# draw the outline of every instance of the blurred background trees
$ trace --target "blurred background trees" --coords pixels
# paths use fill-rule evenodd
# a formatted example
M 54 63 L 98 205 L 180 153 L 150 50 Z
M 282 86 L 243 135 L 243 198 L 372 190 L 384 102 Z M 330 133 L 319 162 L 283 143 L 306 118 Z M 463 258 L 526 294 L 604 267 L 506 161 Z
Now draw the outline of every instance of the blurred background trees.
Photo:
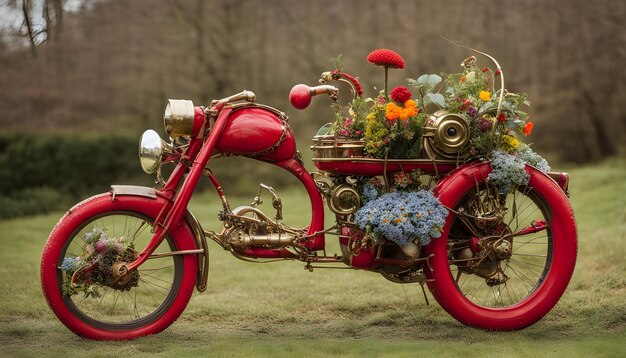
M 320 73 L 333 67 L 332 58 L 342 53 L 346 71 L 359 77 L 367 95 L 375 94 L 382 84 L 382 73 L 364 59 L 371 50 L 382 47 L 393 49 L 404 57 L 408 65 L 404 71 L 391 71 L 390 86 L 405 84 L 405 77 L 415 78 L 424 73 L 456 72 L 469 51 L 451 45 L 441 37 L 454 39 L 493 55 L 503 65 L 509 90 L 527 92 L 533 105 L 530 113 L 536 128 L 530 140 L 536 149 L 552 161 L 583 163 L 618 154 L 623 145 L 626 116 L 621 106 L 626 94 L 626 25 L 626 2 L 615 0 L 584 1 L 526 0 L 502 3 L 490 1 L 359 0 L 355 1 L 223 0 L 0 0 L 0 121 L 5 137 L 24 132 L 39 135 L 61 134 L 66 137 L 97 133 L 136 139 L 148 127 L 161 131 L 161 114 L 166 98 L 191 98 L 198 106 L 245 89 L 254 90 L 258 101 L 288 112 L 302 152 L 307 152 L 310 139 L 318 127 L 333 119 L 326 99 L 320 99 L 308 110 L 300 113 L 288 106 L 288 91 L 296 83 L 315 84 Z

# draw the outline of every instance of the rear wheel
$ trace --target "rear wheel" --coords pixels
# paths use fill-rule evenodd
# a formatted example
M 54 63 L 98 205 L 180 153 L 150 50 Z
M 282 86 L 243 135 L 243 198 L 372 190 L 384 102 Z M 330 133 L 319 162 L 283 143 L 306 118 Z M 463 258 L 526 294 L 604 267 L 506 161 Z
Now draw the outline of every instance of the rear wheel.
M 436 280 L 429 285 L 438 302 L 454 317 L 465 324 L 486 329 L 503 330 L 521 329 L 537 321 L 547 314 L 558 301 L 565 289 L 574 269 L 576 254 L 576 231 L 572 211 L 566 198 L 557 186 L 541 173 L 528 167 L 531 178 L 529 185 L 516 188 L 506 195 L 500 195 L 496 188 L 491 187 L 482 179 L 485 175 L 473 178 L 455 204 L 448 220 L 450 229 L 439 239 L 433 240 L 430 250 L 434 254 L 432 275 Z
M 77 206 L 60 221 L 48 240 L 42 259 L 42 285 L 48 302 L 61 321 L 79 335 L 94 339 L 127 339 L 159 332 L 167 327 L 182 313 L 193 291 L 197 270 L 197 259 L 192 255 L 167 255 L 171 252 L 195 247 L 188 227 L 180 227 L 168 235 L 155 251 L 154 255 L 136 270 L 126 274 L 118 272 L 125 262 L 130 262 L 148 243 L 153 235 L 151 231 L 154 214 L 154 200 L 138 197 L 118 197 L 114 203 L 107 195 Z

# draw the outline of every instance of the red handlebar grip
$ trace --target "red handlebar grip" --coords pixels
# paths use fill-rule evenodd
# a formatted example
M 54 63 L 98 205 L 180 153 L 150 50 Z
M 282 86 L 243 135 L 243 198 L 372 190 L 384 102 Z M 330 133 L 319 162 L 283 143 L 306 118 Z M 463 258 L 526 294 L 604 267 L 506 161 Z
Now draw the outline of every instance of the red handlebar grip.
M 298 84 L 291 89 L 289 97 L 291 103 L 294 108 L 301 110 L 307 108 L 311 101 L 312 96 L 310 87 L 304 84 Z

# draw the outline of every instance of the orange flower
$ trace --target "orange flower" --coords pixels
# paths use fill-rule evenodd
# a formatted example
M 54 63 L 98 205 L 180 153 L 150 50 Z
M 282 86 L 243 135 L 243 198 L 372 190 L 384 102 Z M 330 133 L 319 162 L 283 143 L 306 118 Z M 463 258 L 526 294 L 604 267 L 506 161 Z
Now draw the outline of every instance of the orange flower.
M 399 119 L 405 120 L 418 114 L 419 112 L 419 108 L 417 108 L 417 104 L 414 100 L 410 99 L 404 103 L 404 107 L 399 106 L 392 102 L 388 103 L 385 108 L 385 116 L 389 121 L 393 121 Z
M 415 107 L 405 107 L 407 108 L 403 108 L 400 114 L 400 118 L 403 120 L 405 120 L 416 115 L 418 113 L 418 109 Z
M 531 134 L 532 131 L 534 126 L 533 122 L 527 122 L 524 127 L 523 129 L 523 133 L 527 136 Z
M 401 116 L 402 107 L 397 106 L 395 103 L 391 102 L 386 105 L 386 111 L 385 116 L 388 120 L 392 121 L 397 119 Z
M 465 78 L 466 80 L 465 76 L 463 76 L 460 78 L 460 82 L 462 83 L 465 82 Z

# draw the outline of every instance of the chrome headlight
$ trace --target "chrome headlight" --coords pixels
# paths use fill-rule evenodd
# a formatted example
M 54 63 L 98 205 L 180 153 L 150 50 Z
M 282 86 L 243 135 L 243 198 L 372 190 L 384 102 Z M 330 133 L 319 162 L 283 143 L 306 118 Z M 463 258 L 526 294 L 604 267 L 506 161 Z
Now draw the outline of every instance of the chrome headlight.
M 192 101 L 188 100 L 182 100 L 168 99 L 165 105 L 164 116 L 164 124 L 165 130 L 169 137 L 175 140 L 182 137 L 188 139 L 194 134 L 194 124 L 195 110 Z
M 164 156 L 167 152 L 170 146 L 165 141 L 161 139 L 157 132 L 153 130 L 146 130 L 141 137 L 139 147 L 139 154 L 140 164 L 143 171 L 149 174 L 154 173 L 158 168 L 161 163 Z

